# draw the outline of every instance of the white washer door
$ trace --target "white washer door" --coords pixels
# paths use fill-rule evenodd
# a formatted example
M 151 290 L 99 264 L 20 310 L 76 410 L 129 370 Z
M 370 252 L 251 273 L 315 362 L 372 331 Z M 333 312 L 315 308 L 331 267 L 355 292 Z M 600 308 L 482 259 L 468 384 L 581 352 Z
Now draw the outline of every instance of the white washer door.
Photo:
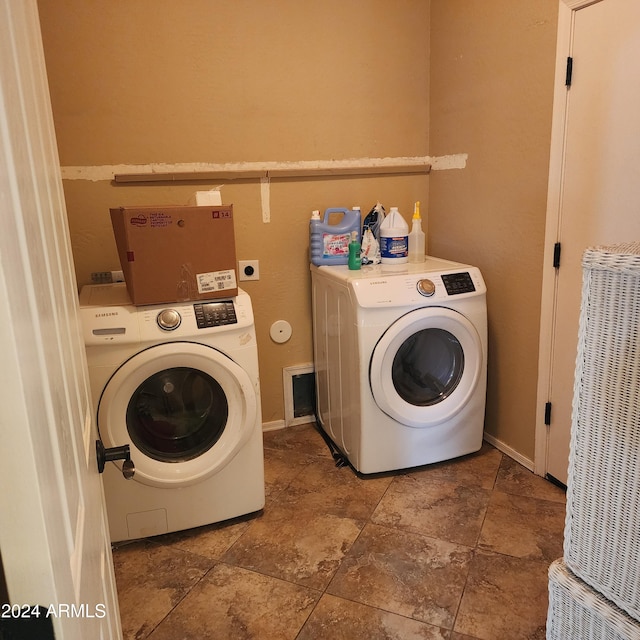
M 375 347 L 371 358 L 369 375 L 372 394 L 379 408 L 399 423 L 412 427 L 427 427 L 443 423 L 457 414 L 467 403 L 479 380 L 483 357 L 481 341 L 476 329 L 466 317 L 451 309 L 440 307 L 429 307 L 413 311 L 401 317 L 387 329 Z
M 246 442 L 256 425 L 257 399 L 253 383 L 246 371 L 227 356 L 214 348 L 192 342 L 171 342 L 151 347 L 137 354 L 121 365 L 109 380 L 100 398 L 98 409 L 98 428 L 105 448 L 129 444 L 135 468 L 134 480 L 151 486 L 164 487 L 186 486 L 203 480 L 223 468 Z

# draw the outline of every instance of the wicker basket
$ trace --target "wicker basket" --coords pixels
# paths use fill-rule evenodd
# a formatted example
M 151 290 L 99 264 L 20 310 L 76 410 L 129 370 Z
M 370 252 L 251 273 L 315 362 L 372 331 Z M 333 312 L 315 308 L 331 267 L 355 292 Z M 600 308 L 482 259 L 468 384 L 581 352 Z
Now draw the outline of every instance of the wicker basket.
M 634 618 L 640 620 L 640 243 L 588 249 L 583 256 L 583 283 L 573 407 L 564 550 L 564 560 L 571 571 Z
M 640 624 L 607 600 L 570 572 L 562 560 L 557 560 L 549 567 L 549 604 L 546 634 L 547 640 L 640 640 Z

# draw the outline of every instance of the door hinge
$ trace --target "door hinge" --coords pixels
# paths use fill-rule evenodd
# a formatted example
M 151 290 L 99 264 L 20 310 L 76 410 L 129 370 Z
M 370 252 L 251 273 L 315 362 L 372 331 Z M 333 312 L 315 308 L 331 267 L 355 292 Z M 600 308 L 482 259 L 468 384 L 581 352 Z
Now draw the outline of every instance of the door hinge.
M 572 82 L 573 61 L 573 57 L 568 57 L 566 66 L 565 85 L 566 87 L 570 87 Z
M 554 246 L 553 259 L 553 267 L 557 269 L 559 268 L 560 264 L 561 248 L 561 244 L 560 242 L 556 242 Z
M 551 412 L 552 406 L 551 402 L 547 402 L 545 405 L 544 424 L 548 426 L 550 425 L 551 421 Z

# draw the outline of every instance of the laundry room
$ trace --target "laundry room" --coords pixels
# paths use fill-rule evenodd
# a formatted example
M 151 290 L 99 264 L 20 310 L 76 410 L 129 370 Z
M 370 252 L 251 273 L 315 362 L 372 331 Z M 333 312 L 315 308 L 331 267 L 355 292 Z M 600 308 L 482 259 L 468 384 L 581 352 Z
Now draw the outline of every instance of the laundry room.
M 81 311 L 71 277 L 57 278 L 66 307 L 45 291 L 36 314 L 59 322 L 59 348 L 38 371 L 52 371 L 51 393 L 72 408 L 53 402 L 55 412 L 33 439 L 36 458 L 50 460 L 32 485 L 45 486 L 52 476 L 62 488 L 42 510 L 57 561 L 37 600 L 83 599 L 108 611 L 105 619 L 79 621 L 94 636 L 134 638 L 214 637 L 263 638 L 373 637 L 382 628 L 392 637 L 502 638 L 542 636 L 547 608 L 548 566 L 561 555 L 566 492 L 538 475 L 539 351 L 549 171 L 557 71 L 558 0 L 535 2 L 440 0 L 277 3 L 35 0 L 22 12 L 3 7 L 19 35 L 38 22 L 43 46 L 38 76 L 49 91 L 62 179 L 39 185 L 39 194 L 53 193 L 66 241 L 51 252 L 76 279 Z M 158 229 L 180 230 L 191 223 L 184 208 L 196 195 L 217 200 L 207 221 L 226 222 L 224 235 L 213 232 L 211 253 L 237 265 L 238 289 L 228 296 L 178 299 L 160 307 L 131 304 L 125 286 L 92 286 L 96 275 L 126 271 L 119 221 L 152 206 Z M 310 266 L 310 219 L 313 211 L 359 208 L 364 214 L 377 205 L 397 209 L 408 223 L 420 208 L 428 256 L 393 275 L 363 268 L 358 279 L 344 268 Z M 40 567 L 24 558 L 15 526 L 3 537 L 0 588 L 2 598 Z M 293 373 L 316 365 L 317 393 L 329 388 L 299 425 L 287 424 Z M 30 288 L 55 284 L 43 263 Z M 43 344 L 58 344 L 52 323 L 43 328 Z M 320 379 L 339 361 L 339 376 Z
M 640 246 L 637 136 L 628 133 L 640 106 L 640 89 L 621 72 L 624 61 L 640 56 L 640 5 L 634 0 L 369 0 L 308 2 L 0 0 L 0 157 L 4 230 L 0 237 L 0 296 L 8 313 L 1 339 L 4 434 L 0 496 L 0 634 L 25 623 L 47 626 L 37 637 L 180 638 L 434 638 L 490 640 L 587 638 L 583 625 L 613 622 L 629 638 L 639 635 L 633 558 L 638 557 L 636 468 L 637 354 Z M 160 270 L 179 266 L 178 296 L 136 301 L 132 270 L 145 265 L 133 234 L 146 231 L 147 289 L 162 289 Z M 314 246 L 331 210 L 350 222 L 348 256 L 336 265 Z M 380 226 L 381 264 L 372 266 L 363 258 L 363 225 Z M 191 254 L 216 262 L 196 274 L 198 294 L 192 285 Z M 426 255 L 415 256 L 417 234 L 405 235 L 406 225 L 424 230 Z M 397 262 L 383 252 L 404 242 L 409 256 Z
M 408 221 L 416 201 L 422 202 L 429 254 L 479 266 L 488 286 L 489 352 L 486 433 L 508 452 L 531 466 L 534 454 L 540 296 L 551 121 L 557 10 L 556 0 L 532 3 L 441 1 L 252 4 L 192 2 L 177 5 L 146 2 L 104 4 L 77 0 L 38 3 L 78 285 L 90 283 L 91 273 L 120 269 L 109 213 L 110 206 L 186 204 L 193 192 L 219 187 L 223 204 L 234 205 L 237 259 L 259 261 L 259 280 L 242 282 L 254 305 L 261 377 L 263 424 L 278 427 L 284 420 L 283 369 L 312 362 L 308 219 L 313 209 L 360 206 L 365 214 L 378 200 L 387 208 L 397 206 Z M 242 170 L 326 166 L 335 161 L 347 169 L 342 175 L 242 178 Z M 270 327 L 280 319 L 292 326 L 292 337 L 282 345 L 271 340 Z M 429 174 L 422 169 L 376 173 L 370 168 L 383 163 L 432 165 Z M 115 183 L 114 176 L 166 172 L 166 180 Z M 203 171 L 236 169 L 227 179 L 197 179 Z M 353 167 L 365 167 L 365 175 L 353 175 Z

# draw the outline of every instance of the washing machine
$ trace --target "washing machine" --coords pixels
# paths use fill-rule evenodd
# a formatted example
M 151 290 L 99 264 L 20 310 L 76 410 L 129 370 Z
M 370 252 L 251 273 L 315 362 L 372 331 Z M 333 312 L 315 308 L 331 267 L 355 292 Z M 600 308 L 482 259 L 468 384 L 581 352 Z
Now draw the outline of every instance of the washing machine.
M 263 449 L 257 345 L 250 297 L 243 291 L 228 299 L 145 306 L 132 306 L 124 283 L 83 286 L 80 296 L 80 309 L 91 388 L 100 439 L 108 452 L 128 444 L 134 472 L 130 478 L 130 463 L 114 460 L 106 463 L 103 475 L 110 535 L 113 542 L 152 536 L 208 524 L 259 511 L 265 504 Z
M 422 263 L 390 268 L 383 265 L 366 266 L 354 272 L 346 266 L 311 266 L 314 352 L 316 383 L 317 418 L 320 426 L 358 472 L 367 474 L 415 467 L 457 457 L 477 451 L 482 445 L 486 400 L 487 340 L 486 287 L 478 267 L 430 257 Z

